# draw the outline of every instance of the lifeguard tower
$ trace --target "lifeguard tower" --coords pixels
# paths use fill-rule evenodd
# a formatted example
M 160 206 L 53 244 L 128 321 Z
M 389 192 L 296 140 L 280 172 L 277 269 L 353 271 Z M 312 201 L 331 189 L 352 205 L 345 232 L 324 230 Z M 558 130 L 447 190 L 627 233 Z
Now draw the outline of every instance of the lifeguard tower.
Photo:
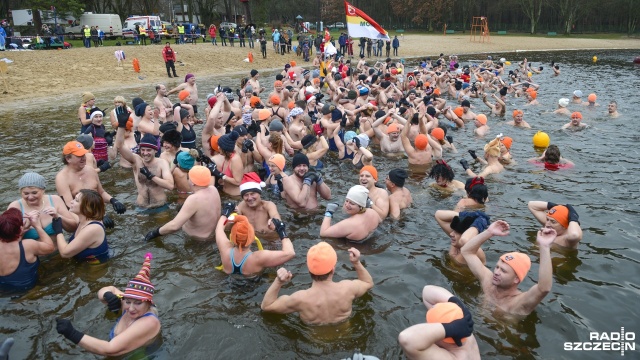
M 482 16 L 483 17 L 473 17 L 471 29 L 471 37 L 470 42 L 474 42 L 478 41 L 482 43 L 486 42 L 490 42 L 490 36 L 489 32 L 488 21 L 486 17 Z

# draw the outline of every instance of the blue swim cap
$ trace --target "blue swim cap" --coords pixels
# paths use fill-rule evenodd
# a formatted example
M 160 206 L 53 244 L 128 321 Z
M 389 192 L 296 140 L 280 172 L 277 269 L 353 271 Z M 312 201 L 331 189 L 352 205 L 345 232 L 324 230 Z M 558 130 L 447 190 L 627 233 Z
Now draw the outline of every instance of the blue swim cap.
M 345 143 L 351 140 L 357 136 L 357 134 L 353 131 L 347 131 L 344 135 L 344 143 Z
M 361 95 L 365 95 L 369 94 L 369 89 L 366 87 L 361 87 L 359 90 L 359 94 Z
M 465 83 L 462 84 L 462 89 L 466 89 L 471 86 L 470 85 L 470 84 L 465 82 Z
M 193 167 L 195 163 L 195 159 L 191 156 L 189 152 L 185 151 L 181 151 L 177 156 L 177 161 L 180 168 L 187 170 L 189 170 Z

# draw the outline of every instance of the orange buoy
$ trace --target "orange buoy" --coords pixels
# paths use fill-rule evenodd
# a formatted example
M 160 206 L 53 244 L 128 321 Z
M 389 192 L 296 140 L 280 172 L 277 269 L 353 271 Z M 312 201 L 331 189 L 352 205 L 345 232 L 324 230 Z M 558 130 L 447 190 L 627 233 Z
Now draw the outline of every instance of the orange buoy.
M 140 67 L 139 60 L 136 58 L 134 58 L 133 61 L 133 67 L 135 72 L 139 73 L 140 71 Z
M 250 63 L 253 63 L 253 59 L 254 60 L 252 52 L 249 52 L 248 57 Z

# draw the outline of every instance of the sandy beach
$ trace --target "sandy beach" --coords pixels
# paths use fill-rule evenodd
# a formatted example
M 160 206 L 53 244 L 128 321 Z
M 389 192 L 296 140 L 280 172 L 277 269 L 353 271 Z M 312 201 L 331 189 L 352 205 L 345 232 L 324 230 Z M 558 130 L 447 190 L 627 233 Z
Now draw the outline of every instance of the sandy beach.
M 122 46 L 127 58 L 119 68 L 113 52 L 120 47 L 76 48 L 65 50 L 11 51 L 0 52 L 0 57 L 12 60 L 5 76 L 8 93 L 2 94 L 5 84 L 1 82 L 0 103 L 8 103 L 12 101 L 64 93 L 80 98 L 82 92 L 108 89 L 145 83 L 154 83 L 168 79 L 161 53 L 162 45 Z M 594 39 L 555 37 L 530 37 L 492 36 L 489 43 L 471 42 L 469 35 L 407 35 L 402 38 L 399 51 L 400 57 L 434 56 L 440 53 L 453 54 L 487 53 L 492 54 L 522 50 L 600 49 L 640 49 L 640 39 Z M 177 71 L 181 77 L 191 72 L 199 76 L 211 76 L 241 72 L 248 72 L 252 69 L 265 69 L 278 68 L 290 60 L 297 60 L 300 64 L 305 65 L 295 54 L 276 55 L 269 42 L 267 59 L 262 59 L 258 43 L 254 49 L 235 47 L 223 47 L 201 42 L 197 44 L 171 45 L 177 53 L 178 64 Z M 133 72 L 132 61 L 135 57 L 140 61 L 141 73 Z M 255 59 L 253 63 L 243 62 L 251 49 Z

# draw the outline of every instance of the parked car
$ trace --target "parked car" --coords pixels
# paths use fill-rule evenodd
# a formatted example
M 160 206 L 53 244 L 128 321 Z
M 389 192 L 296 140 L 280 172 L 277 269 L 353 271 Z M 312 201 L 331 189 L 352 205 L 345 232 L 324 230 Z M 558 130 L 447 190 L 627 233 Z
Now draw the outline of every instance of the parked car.
M 237 26 L 237 24 L 235 23 L 226 22 L 222 22 L 219 27 L 219 29 L 223 29 L 227 30 L 231 28 L 236 28 Z
M 328 25 L 326 26 L 330 29 L 345 29 L 346 27 L 345 23 L 341 22 L 336 22 L 336 23 Z

